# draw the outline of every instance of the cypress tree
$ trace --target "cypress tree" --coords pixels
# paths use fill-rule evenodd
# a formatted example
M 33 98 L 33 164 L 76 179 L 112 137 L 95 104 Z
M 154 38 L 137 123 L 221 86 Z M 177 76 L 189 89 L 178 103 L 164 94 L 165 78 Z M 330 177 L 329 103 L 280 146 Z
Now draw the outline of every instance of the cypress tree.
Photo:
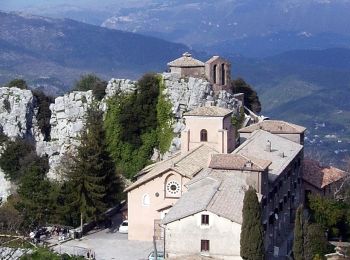
M 81 220 L 98 220 L 101 213 L 116 202 L 120 184 L 118 180 L 113 162 L 107 150 L 105 139 L 105 134 L 102 121 L 103 115 L 97 107 L 93 106 L 88 110 L 85 131 L 82 132 L 80 140 L 81 144 L 77 149 L 77 153 L 72 159 L 72 164 L 67 174 L 69 184 L 73 189 L 67 189 L 72 192 L 67 201 L 74 198 L 74 202 L 70 205 L 80 210 Z
M 294 259 L 297 260 L 301 260 L 305 259 L 304 256 L 304 250 L 305 224 L 303 214 L 303 205 L 300 205 L 297 210 L 295 218 L 294 237 L 293 247 L 293 251 Z
M 245 193 L 243 208 L 243 220 L 241 229 L 240 248 L 240 253 L 242 258 L 248 260 L 260 260 L 264 259 L 264 247 L 263 243 L 264 239 L 263 234 L 263 229 L 261 221 L 261 211 L 255 189 L 254 190 L 251 186 Z

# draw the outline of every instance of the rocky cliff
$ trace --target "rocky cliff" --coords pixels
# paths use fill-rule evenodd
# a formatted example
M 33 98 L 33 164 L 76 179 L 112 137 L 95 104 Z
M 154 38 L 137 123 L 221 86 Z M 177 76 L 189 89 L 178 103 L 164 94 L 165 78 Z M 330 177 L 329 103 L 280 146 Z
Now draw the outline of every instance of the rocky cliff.
M 59 177 L 58 172 L 61 160 L 64 154 L 74 149 L 79 143 L 79 134 L 84 126 L 86 112 L 93 99 L 92 91 L 82 92 L 75 91 L 56 98 L 54 103 L 50 105 L 51 115 L 50 123 L 51 125 L 51 137 L 50 141 L 44 141 L 44 138 L 39 129 L 36 121 L 37 107 L 37 103 L 30 90 L 23 90 L 15 88 L 0 88 L 0 124 L 3 128 L 4 134 L 11 138 L 20 137 L 32 140 L 36 143 L 36 150 L 39 155 L 48 155 L 50 167 L 49 177 L 55 179 Z M 164 73 L 162 75 L 165 88 L 163 93 L 168 98 L 172 105 L 174 138 L 168 153 L 164 156 L 168 156 L 180 149 L 180 133 L 185 127 L 183 119 L 183 113 L 196 107 L 206 105 L 208 102 L 221 107 L 226 107 L 236 111 L 242 104 L 235 96 L 225 91 L 220 92 L 215 95 L 210 84 L 205 79 L 192 78 L 184 79 L 174 74 Z M 108 84 L 105 97 L 100 103 L 100 107 L 104 112 L 106 109 L 106 101 L 110 96 L 117 95 L 124 92 L 133 92 L 136 88 L 136 82 L 122 79 L 111 79 Z M 9 184 L 8 183 L 2 187 L 3 196 L 8 194 Z M 158 159 L 162 156 L 155 152 L 153 159 Z M 0 173 L 0 182 L 3 183 L 3 174 Z

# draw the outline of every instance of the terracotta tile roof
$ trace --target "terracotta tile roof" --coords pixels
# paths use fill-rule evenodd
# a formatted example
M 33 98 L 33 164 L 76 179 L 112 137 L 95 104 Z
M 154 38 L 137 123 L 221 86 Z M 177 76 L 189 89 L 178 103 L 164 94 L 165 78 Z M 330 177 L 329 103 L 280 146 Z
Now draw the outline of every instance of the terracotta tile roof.
M 142 176 L 124 190 L 126 192 L 127 192 L 141 185 L 150 180 L 155 178 L 164 173 L 170 170 L 172 170 L 186 177 L 191 178 L 201 170 L 207 166 L 209 157 L 211 153 L 217 153 L 217 151 L 207 145 L 203 144 L 196 148 L 185 154 L 178 153 L 173 157 L 167 160 L 156 163 L 154 166 L 146 166 L 147 170 L 141 170 Z
M 278 134 L 289 134 L 287 133 L 295 134 L 299 134 L 303 133 L 306 129 L 307 128 L 298 125 L 283 121 L 275 120 L 264 120 L 264 121 L 239 129 L 240 134 L 241 133 L 251 133 L 259 129 L 267 131 L 271 133 Z
M 201 61 L 193 58 L 190 53 L 187 52 L 183 54 L 183 56 L 175 60 L 168 63 L 167 65 L 170 67 L 203 67 L 206 65 Z
M 210 162 L 209 167 L 213 169 L 236 170 L 260 171 L 262 171 L 266 170 L 271 163 L 270 161 L 263 160 L 255 158 L 237 154 L 212 154 Z
M 312 160 L 304 160 L 303 167 L 303 180 L 304 180 L 309 183 L 318 188 L 321 189 L 333 183 L 338 181 L 347 176 L 348 173 L 335 167 L 329 166 L 324 167 L 319 164 L 319 162 Z
M 208 211 L 225 218 L 240 224 L 242 223 L 242 212 L 244 195 L 245 191 L 248 186 L 243 174 L 232 175 L 231 171 L 215 170 L 210 170 L 204 178 L 196 176 L 193 180 L 197 179 L 197 181 L 192 182 L 192 184 L 188 186 L 189 190 L 178 200 L 165 217 L 161 223 L 167 224 L 194 214 L 204 211 Z
M 185 113 L 184 116 L 209 116 L 224 117 L 227 115 L 231 114 L 233 111 L 228 109 L 215 106 L 209 106 L 207 107 L 199 107 L 194 109 L 190 111 Z

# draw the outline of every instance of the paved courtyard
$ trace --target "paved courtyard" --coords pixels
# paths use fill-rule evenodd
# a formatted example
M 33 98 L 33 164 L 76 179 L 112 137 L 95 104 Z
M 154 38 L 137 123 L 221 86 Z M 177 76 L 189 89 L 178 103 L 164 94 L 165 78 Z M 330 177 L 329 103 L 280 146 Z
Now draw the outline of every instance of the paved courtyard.
M 122 234 L 116 231 L 110 231 L 109 228 L 95 233 L 88 235 L 84 237 L 80 240 L 72 240 L 64 243 L 60 245 L 54 247 L 54 250 L 60 253 L 66 253 L 78 255 L 82 255 L 86 256 L 89 249 L 93 250 L 95 252 L 95 256 L 97 260 L 109 260 L 113 259 L 118 260 L 144 260 L 148 258 L 148 254 L 153 250 L 153 242 L 135 241 L 129 241 L 127 238 L 127 234 Z M 159 247 L 158 250 L 162 250 L 162 243 L 158 242 L 157 246 Z

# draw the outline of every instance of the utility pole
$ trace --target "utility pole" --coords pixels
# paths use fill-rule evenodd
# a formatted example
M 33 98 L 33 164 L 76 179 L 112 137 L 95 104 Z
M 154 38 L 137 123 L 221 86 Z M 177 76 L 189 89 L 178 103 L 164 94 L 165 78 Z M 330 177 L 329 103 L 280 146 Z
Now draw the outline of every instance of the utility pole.
M 158 258 L 157 250 L 156 243 L 156 236 L 153 236 L 153 242 L 154 250 L 154 254 L 155 258 L 153 259 L 157 260 Z

